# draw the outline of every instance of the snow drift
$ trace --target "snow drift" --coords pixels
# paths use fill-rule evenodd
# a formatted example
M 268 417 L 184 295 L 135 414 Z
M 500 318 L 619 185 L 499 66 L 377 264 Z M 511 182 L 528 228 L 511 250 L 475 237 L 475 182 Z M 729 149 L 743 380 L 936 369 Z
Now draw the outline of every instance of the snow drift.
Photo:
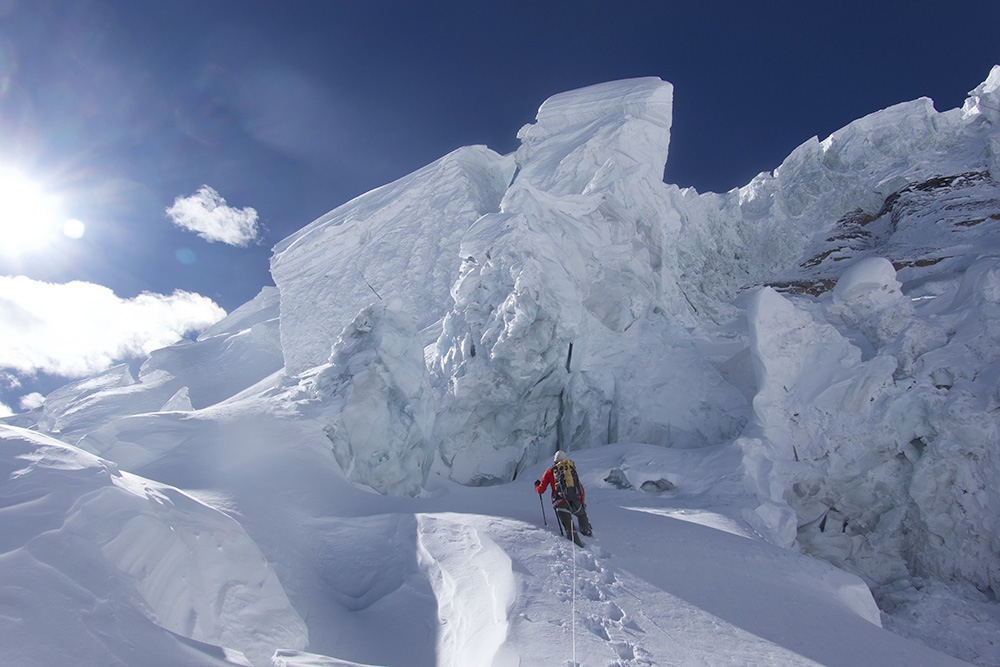
M 227 647 L 230 660 L 242 654 L 259 662 L 270 658 L 273 644 L 303 647 L 308 643 L 306 625 L 291 606 L 275 574 L 239 523 L 170 487 L 118 470 L 114 465 L 51 438 L 12 427 L 0 426 L 0 464 L 5 482 L 0 493 L 0 515 L 3 519 L 0 578 L 5 629 L 0 645 L 4 656 L 21 656 L 20 664 L 89 664 L 93 656 L 111 655 L 121 664 L 217 664 L 224 653 L 198 643 Z M 52 641 L 53 628 L 58 628 L 59 641 Z M 34 654 L 23 654 L 30 645 Z

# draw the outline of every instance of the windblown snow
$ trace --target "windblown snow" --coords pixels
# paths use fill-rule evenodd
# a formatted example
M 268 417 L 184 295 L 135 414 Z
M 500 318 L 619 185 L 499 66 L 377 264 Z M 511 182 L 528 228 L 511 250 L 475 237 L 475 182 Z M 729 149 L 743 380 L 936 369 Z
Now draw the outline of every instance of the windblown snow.
M 274 247 L 271 286 L 198 338 L 152 353 L 135 377 L 125 365 L 58 389 L 36 411 L 7 418 L 0 433 L 0 656 L 18 665 L 486 666 L 543 665 L 992 665 L 1000 663 L 1000 420 L 1000 65 L 959 109 L 938 112 L 929 98 L 898 104 L 802 144 L 777 168 L 728 193 L 701 193 L 662 182 L 672 125 L 673 86 L 654 77 L 611 82 L 553 96 L 518 134 L 522 146 L 506 157 L 481 146 L 467 147 L 331 211 Z M 531 488 L 557 449 L 570 452 L 582 474 L 595 535 L 581 550 L 559 536 L 552 510 Z

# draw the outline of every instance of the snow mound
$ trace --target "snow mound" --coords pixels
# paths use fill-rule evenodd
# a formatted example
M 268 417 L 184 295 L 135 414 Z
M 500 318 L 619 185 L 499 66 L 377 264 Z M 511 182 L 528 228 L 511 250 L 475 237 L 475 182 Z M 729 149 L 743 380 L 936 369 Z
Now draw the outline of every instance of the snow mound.
M 883 258 L 873 257 L 861 260 L 846 271 L 838 281 L 832 292 L 835 303 L 842 304 L 854 303 L 863 300 L 868 302 L 870 308 L 875 309 L 898 300 L 892 297 L 899 295 L 900 285 L 896 278 L 895 270 L 890 261 Z
M 0 576 L 2 593 L 3 654 L 19 655 L 30 646 L 33 664 L 76 664 L 81 653 L 93 665 L 101 655 L 110 664 L 219 664 L 209 651 L 201 655 L 179 637 L 243 652 L 255 665 L 265 665 L 277 647 L 301 648 L 307 644 L 306 629 L 262 555 L 237 522 L 170 487 L 119 471 L 114 465 L 58 441 L 20 429 L 0 426 L 3 485 L 0 516 L 3 520 Z
M 426 515 L 418 517 L 418 557 L 422 567 L 426 569 L 438 602 L 438 616 L 442 630 L 438 639 L 437 659 L 439 664 L 460 665 L 486 665 L 497 664 L 495 657 L 506 639 L 508 630 L 508 613 L 516 596 L 517 585 L 511 567 L 510 557 L 482 531 L 478 530 L 460 515 Z M 508 654 L 507 661 L 519 662 L 516 657 Z

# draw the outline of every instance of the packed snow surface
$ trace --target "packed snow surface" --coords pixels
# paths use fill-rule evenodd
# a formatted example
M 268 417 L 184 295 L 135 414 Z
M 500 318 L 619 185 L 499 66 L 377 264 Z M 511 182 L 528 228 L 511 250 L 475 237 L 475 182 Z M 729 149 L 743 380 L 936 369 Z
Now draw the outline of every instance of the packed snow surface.
M 560 94 L 543 103 L 512 156 L 470 146 L 335 209 L 274 247 L 275 284 L 194 340 L 153 352 L 136 374 L 124 365 L 54 391 L 43 406 L 0 427 L 0 654 L 20 665 L 271 665 L 275 667 L 461 665 L 916 665 L 1000 664 L 1000 490 L 1000 184 L 1000 66 L 956 109 L 939 113 L 928 98 L 895 105 L 800 146 L 777 169 L 727 193 L 700 193 L 661 182 L 671 134 L 672 85 L 654 78 L 618 81 Z M 559 536 L 551 507 L 531 487 L 558 448 L 570 452 L 582 474 L 595 535 L 581 549 Z

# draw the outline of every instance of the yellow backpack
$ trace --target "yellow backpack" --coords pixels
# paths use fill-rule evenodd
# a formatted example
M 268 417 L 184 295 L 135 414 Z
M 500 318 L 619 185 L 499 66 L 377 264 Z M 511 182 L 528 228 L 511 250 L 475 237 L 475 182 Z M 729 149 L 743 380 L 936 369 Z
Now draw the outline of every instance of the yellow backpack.
M 577 502 L 580 500 L 580 494 L 581 486 L 574 462 L 570 459 L 566 459 L 556 462 L 553 466 L 553 470 L 556 486 L 557 496 L 568 501 Z

